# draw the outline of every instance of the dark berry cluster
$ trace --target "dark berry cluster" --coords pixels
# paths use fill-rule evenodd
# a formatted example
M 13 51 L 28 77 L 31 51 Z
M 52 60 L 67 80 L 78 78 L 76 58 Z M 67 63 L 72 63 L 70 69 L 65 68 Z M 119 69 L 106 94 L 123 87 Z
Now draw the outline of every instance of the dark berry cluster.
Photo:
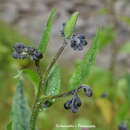
M 78 93 L 82 88 L 86 96 L 91 97 L 93 93 L 91 88 L 87 86 L 81 85 L 80 87 L 74 90 L 73 90 L 71 94 L 72 94 L 72 99 L 65 102 L 64 104 L 64 108 L 67 110 L 71 110 L 71 112 L 75 113 L 79 111 L 79 109 L 82 104 L 82 103 L 78 94 Z
M 80 51 L 84 49 L 82 48 L 88 44 L 84 35 L 77 34 L 79 35 L 74 34 L 71 39 L 71 48 L 73 48 L 73 50 L 79 50 Z
M 128 128 L 126 124 L 122 123 L 118 126 L 118 130 L 128 130 Z
M 43 56 L 42 57 L 42 53 L 39 52 L 38 49 L 31 47 L 25 46 L 25 45 L 21 43 L 18 43 L 14 45 L 14 49 L 13 56 L 15 59 L 21 59 L 30 58 L 35 61 L 36 61 L 40 60 Z

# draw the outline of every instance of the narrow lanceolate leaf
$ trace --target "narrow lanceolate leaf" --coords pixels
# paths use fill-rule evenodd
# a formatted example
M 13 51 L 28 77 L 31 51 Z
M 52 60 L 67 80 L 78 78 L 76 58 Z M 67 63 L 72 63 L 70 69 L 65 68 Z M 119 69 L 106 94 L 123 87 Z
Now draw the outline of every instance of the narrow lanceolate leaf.
M 23 70 L 23 72 L 28 79 L 30 80 L 34 87 L 35 91 L 36 94 L 37 92 L 38 87 L 40 80 L 38 74 L 34 71 L 30 69 L 27 69 Z
M 28 130 L 30 129 L 29 125 L 30 117 L 31 113 L 28 105 L 24 96 L 23 86 L 23 82 L 21 79 L 18 84 L 16 89 L 16 93 L 13 99 L 12 112 L 12 130 Z
M 61 82 L 60 77 L 60 70 L 58 66 L 56 65 L 54 65 L 54 66 L 51 70 L 48 76 L 48 80 L 45 87 L 45 95 L 48 96 L 52 96 L 58 94 L 60 90 L 60 80 Z
M 74 89 L 75 88 L 79 86 L 77 85 L 80 85 L 82 81 L 86 78 L 90 71 L 91 67 L 95 62 L 97 53 L 99 49 L 101 44 L 103 44 L 103 38 L 100 36 L 102 36 L 102 32 L 103 31 L 99 30 L 96 35 L 96 36 L 93 41 L 92 43 L 92 47 L 87 51 L 84 57 L 76 67 L 76 69 L 72 75 L 72 77 L 70 79 L 69 83 L 69 87 L 70 89 Z
M 65 26 L 64 31 L 65 38 L 69 39 L 73 33 L 75 27 L 79 14 L 79 12 L 74 12 L 76 13 L 73 13 L 69 20 L 67 22 Z
M 55 18 L 56 14 L 56 9 L 52 9 L 52 10 L 49 16 L 46 26 L 45 25 L 44 29 L 41 40 L 39 46 L 39 50 L 43 53 L 44 53 L 46 49 L 51 36 L 52 28 Z

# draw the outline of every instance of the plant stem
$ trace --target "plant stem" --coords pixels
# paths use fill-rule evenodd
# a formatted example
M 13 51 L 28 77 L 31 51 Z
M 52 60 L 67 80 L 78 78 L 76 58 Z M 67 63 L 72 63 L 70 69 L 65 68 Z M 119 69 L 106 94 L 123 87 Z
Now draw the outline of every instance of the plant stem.
M 42 76 L 40 67 L 39 62 L 40 61 L 37 62 L 36 60 L 35 64 L 37 72 L 40 78 L 40 80 L 37 94 L 33 107 L 32 112 L 30 123 L 30 126 L 31 130 L 35 130 L 36 122 L 38 114 L 38 110 L 37 107 L 38 109 L 38 104 L 37 104 L 39 100 L 41 94 L 42 82 Z
M 35 101 L 33 106 L 31 118 L 30 123 L 30 128 L 31 130 L 35 130 L 36 126 L 36 123 L 39 111 L 40 105 L 39 103 L 42 90 L 43 86 L 45 85 L 48 77 L 48 74 L 53 66 L 56 62 L 64 50 L 67 44 L 67 41 L 64 39 L 63 45 L 62 45 L 54 57 L 52 61 L 48 67 L 44 74 L 44 78 L 42 75 L 39 63 L 39 61 L 35 62 L 35 67 L 36 65 L 37 72 L 40 78 L 40 80 L 38 90 Z
M 44 82 L 46 82 L 47 76 L 53 66 L 57 61 L 60 56 L 64 50 L 67 44 L 68 44 L 66 40 L 64 39 L 63 45 L 61 46 L 56 54 L 49 65 L 48 64 L 47 71 L 46 69 L 44 76 L 43 85 L 44 87 Z
M 44 72 L 44 76 L 42 81 L 42 86 L 44 87 L 47 81 L 48 75 L 53 66 L 57 62 L 58 59 L 64 50 L 68 43 L 67 43 L 67 41 L 64 39 L 64 41 L 61 47 L 59 48 L 58 52 L 56 54 L 49 65 L 48 66 L 45 72 Z M 42 89 L 43 89 L 43 88 Z M 44 90 L 43 91 L 44 91 Z
M 39 101 L 39 109 L 43 107 L 42 106 L 46 100 L 51 100 L 65 97 L 71 95 L 73 95 L 78 92 L 85 87 L 81 86 L 83 85 L 79 86 L 78 88 L 71 90 L 67 92 L 62 93 L 57 95 L 44 97 L 41 97 Z

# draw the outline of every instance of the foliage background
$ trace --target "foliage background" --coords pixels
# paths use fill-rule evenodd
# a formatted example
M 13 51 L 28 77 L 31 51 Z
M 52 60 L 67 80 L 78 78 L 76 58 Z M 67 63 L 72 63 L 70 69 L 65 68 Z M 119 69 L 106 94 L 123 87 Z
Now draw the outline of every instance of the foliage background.
M 35 47 L 39 41 L 39 37 L 43 31 L 42 26 L 46 23 L 47 17 L 52 7 L 57 7 L 58 15 L 54 25 L 53 34 L 49 44 L 47 55 L 43 63 L 43 71 L 49 62 L 49 61 L 60 45 L 62 41 L 59 31 L 63 22 L 67 20 L 71 13 L 77 10 L 80 14 L 79 20 L 77 25 L 76 32 L 81 32 L 85 34 L 90 45 L 82 52 L 74 52 L 71 48 L 67 48 L 59 61 L 61 69 L 62 82 L 62 86 L 61 90 L 66 91 L 70 88 L 67 83 L 72 71 L 74 70 L 74 66 L 87 50 L 91 46 L 91 42 L 95 35 L 97 29 L 102 26 L 106 28 L 105 31 L 107 36 L 107 40 L 103 35 L 104 43 L 109 43 L 101 48 L 101 49 L 97 59 L 97 64 L 93 68 L 89 76 L 85 78 L 85 83 L 91 86 L 94 91 L 94 96 L 91 98 L 82 97 L 84 102 L 79 113 L 75 114 L 69 112 L 63 109 L 63 104 L 67 99 L 60 100 L 48 110 L 40 114 L 38 124 L 40 129 L 51 130 L 57 130 L 56 124 L 74 124 L 78 122 L 82 124 L 92 124 L 96 125 L 96 130 L 116 130 L 118 126 L 121 122 L 125 122 L 128 125 L 130 125 L 130 114 L 129 110 L 130 90 L 130 57 L 130 13 L 130 4 L 129 0 L 72 0 L 68 1 L 62 0 L 63 1 L 53 0 L 39 0 L 36 2 L 32 0 L 20 1 L 16 0 L 6 1 L 0 0 L 0 82 L 0 126 L 0 130 L 4 130 L 7 123 L 8 123 L 11 111 L 12 98 L 15 92 L 17 80 L 14 77 L 19 67 L 25 68 L 29 66 L 34 67 L 30 62 L 17 62 L 11 58 L 12 49 L 12 45 L 18 42 L 23 42 L 27 44 L 33 43 Z M 25 79 L 25 92 L 31 108 L 34 99 L 34 91 L 32 83 Z M 106 93 L 109 95 L 105 98 L 101 98 L 102 93 Z

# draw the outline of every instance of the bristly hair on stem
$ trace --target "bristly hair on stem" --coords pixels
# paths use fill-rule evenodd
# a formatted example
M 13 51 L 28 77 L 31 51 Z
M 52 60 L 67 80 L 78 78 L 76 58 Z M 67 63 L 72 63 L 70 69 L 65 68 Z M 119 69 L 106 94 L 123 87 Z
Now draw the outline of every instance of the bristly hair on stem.
M 64 93 L 59 94 L 60 83 L 60 79 L 59 68 L 54 66 L 59 58 L 67 45 L 69 39 L 71 43 L 70 47 L 74 50 L 83 50 L 83 46 L 87 46 L 87 42 L 86 39 L 84 35 L 76 35 L 72 33 L 74 33 L 74 29 L 79 15 L 79 12 L 77 12 L 73 13 L 69 20 L 66 23 L 62 31 L 64 33 L 63 38 L 64 36 L 64 41 L 62 45 L 48 66 L 44 73 L 42 73 L 40 62 L 43 57 L 43 53 L 45 53 L 49 39 L 50 39 L 52 27 L 56 13 L 56 9 L 53 9 L 48 19 L 46 27 L 43 33 L 42 39 L 39 46 L 39 49 L 34 48 L 30 46 L 27 46 L 23 44 L 17 44 L 14 46 L 14 50 L 13 57 L 16 59 L 31 59 L 35 64 L 36 71 L 37 73 L 32 76 L 32 72 L 31 74 L 29 73 L 32 80 L 34 80 L 34 76 L 37 79 L 36 77 L 38 77 L 38 82 L 36 81 L 37 90 L 36 97 L 32 110 L 32 113 L 30 118 L 29 116 L 30 125 L 29 123 L 30 130 L 35 130 L 36 128 L 36 123 L 38 116 L 39 113 L 42 108 L 46 108 L 51 106 L 52 104 L 51 100 L 53 100 L 64 97 L 68 96 L 72 96 L 72 97 L 69 101 L 65 102 L 64 107 L 67 110 L 71 110 L 72 113 L 78 112 L 79 108 L 82 104 L 79 96 L 78 93 L 81 89 L 83 90 L 86 96 L 91 97 L 93 93 L 91 88 L 85 85 L 75 85 L 76 87 L 79 86 L 78 88 Z M 49 89 L 44 90 L 45 87 L 51 88 L 47 86 L 52 86 L 52 90 L 47 90 Z M 48 93 L 53 90 L 53 91 L 54 92 L 49 95 Z M 55 84 L 54 86 L 51 84 Z
M 85 85 L 80 85 L 79 87 L 70 91 L 62 93 L 57 95 L 44 97 L 44 96 L 40 98 L 39 102 L 38 103 L 38 107 L 39 111 L 43 109 L 45 105 L 46 108 L 51 106 L 52 105 L 46 106 L 46 102 L 49 101 L 47 102 L 51 101 L 50 102 L 54 100 L 56 100 L 60 98 L 63 98 L 69 96 L 75 97 L 75 94 L 77 99 L 78 93 L 79 91 L 83 90 L 83 91 L 87 97 L 91 97 L 93 95 L 93 91 L 92 90 L 89 86 Z M 78 99 L 79 101 L 79 96 Z
M 68 43 L 65 38 L 64 41 L 62 45 L 59 49 L 55 56 L 54 57 L 51 62 L 48 66 L 45 72 L 44 71 L 44 76 L 43 85 L 41 86 L 44 86 L 47 79 L 47 76 L 53 66 L 57 61 L 60 56 L 64 50 Z
M 67 42 L 64 38 L 64 41 L 62 45 L 59 49 L 55 56 L 54 57 L 51 62 L 48 66 L 46 71 L 45 71 L 43 75 L 41 74 L 40 63 L 39 61 L 35 61 L 35 64 L 38 75 L 39 73 L 40 80 L 37 94 L 34 104 L 32 112 L 32 114 L 30 122 L 30 126 L 31 130 L 35 130 L 36 125 L 36 121 L 39 111 L 39 106 L 40 106 L 39 102 L 42 90 L 47 81 L 47 78 L 48 74 L 53 66 L 57 61 L 60 56 L 64 50 L 67 44 Z

